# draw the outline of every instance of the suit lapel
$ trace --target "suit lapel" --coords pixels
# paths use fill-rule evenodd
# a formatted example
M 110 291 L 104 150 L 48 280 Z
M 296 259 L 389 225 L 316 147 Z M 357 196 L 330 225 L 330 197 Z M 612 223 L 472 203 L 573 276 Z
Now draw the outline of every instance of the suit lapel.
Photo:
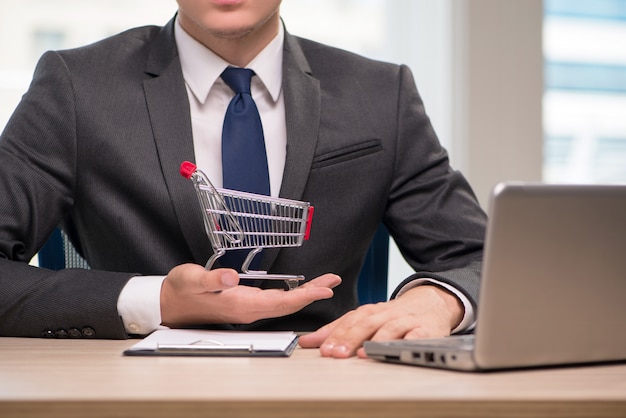
M 203 224 L 202 215 L 192 183 L 179 174 L 179 165 L 186 160 L 195 161 L 189 106 L 183 77 L 175 45 L 172 20 L 162 30 L 153 43 L 146 65 L 146 73 L 152 76 L 144 81 L 144 90 L 155 142 L 164 179 L 183 234 L 196 261 L 202 263 L 206 261 L 212 252 Z
M 311 75 L 311 71 L 307 61 L 296 39 L 286 32 L 285 39 L 283 73 L 283 91 L 285 102 L 287 133 L 287 145 L 286 160 L 280 195 L 283 197 L 297 200 L 301 198 L 305 188 L 318 139 L 320 118 L 320 109 L 321 103 L 319 82 Z
M 311 75 L 311 70 L 297 39 L 285 32 L 285 39 L 283 61 L 283 89 L 286 117 L 287 139 L 286 159 L 280 194 L 281 197 L 297 200 L 302 198 L 309 175 L 310 169 L 318 139 L 319 129 L 321 100 L 319 82 Z M 272 249 L 263 251 L 263 259 L 260 268 L 269 269 L 278 255 L 280 249 Z

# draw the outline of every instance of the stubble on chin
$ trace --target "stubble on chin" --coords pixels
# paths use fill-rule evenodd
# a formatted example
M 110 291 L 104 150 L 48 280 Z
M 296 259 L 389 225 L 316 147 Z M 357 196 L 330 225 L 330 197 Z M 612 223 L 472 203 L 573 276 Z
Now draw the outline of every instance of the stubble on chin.
M 206 33 L 217 39 L 230 40 L 239 40 L 244 39 L 250 35 L 256 29 L 252 27 L 245 27 L 240 29 L 228 30 L 211 30 L 204 28 L 205 33 Z

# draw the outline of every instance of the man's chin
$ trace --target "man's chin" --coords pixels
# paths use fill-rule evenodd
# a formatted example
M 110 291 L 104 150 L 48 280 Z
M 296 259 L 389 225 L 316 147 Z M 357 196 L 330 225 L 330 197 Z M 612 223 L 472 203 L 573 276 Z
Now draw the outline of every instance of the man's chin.
M 234 40 L 246 38 L 249 35 L 255 30 L 249 27 L 240 28 L 216 29 L 211 30 L 210 32 L 214 37 L 223 39 L 228 40 Z

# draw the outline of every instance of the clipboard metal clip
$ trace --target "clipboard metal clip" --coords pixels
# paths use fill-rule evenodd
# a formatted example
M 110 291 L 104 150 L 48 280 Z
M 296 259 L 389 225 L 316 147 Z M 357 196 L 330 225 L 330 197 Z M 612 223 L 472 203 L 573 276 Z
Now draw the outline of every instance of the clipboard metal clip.
M 213 340 L 199 340 L 192 343 L 186 344 L 158 343 L 156 351 L 160 353 L 167 354 L 203 355 L 207 356 L 214 355 L 250 355 L 254 350 L 253 345 L 249 344 L 225 344 L 221 342 Z

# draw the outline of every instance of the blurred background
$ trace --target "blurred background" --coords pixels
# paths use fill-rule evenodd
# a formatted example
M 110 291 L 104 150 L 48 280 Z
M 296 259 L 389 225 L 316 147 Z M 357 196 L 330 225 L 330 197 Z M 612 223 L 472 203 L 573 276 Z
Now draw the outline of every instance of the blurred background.
M 496 183 L 505 180 L 521 180 L 576 183 L 626 183 L 626 0 L 284 0 L 281 11 L 288 31 L 373 58 L 407 65 L 412 69 L 427 110 L 440 139 L 449 151 L 453 166 L 464 172 L 474 187 L 482 205 L 487 208 L 490 191 Z M 0 130 L 4 125 L 29 84 L 35 64 L 43 51 L 80 46 L 135 26 L 166 23 L 176 12 L 176 2 L 172 0 L 22 0 L 0 3 Z M 410 272 L 392 243 L 390 269 L 390 288 Z

